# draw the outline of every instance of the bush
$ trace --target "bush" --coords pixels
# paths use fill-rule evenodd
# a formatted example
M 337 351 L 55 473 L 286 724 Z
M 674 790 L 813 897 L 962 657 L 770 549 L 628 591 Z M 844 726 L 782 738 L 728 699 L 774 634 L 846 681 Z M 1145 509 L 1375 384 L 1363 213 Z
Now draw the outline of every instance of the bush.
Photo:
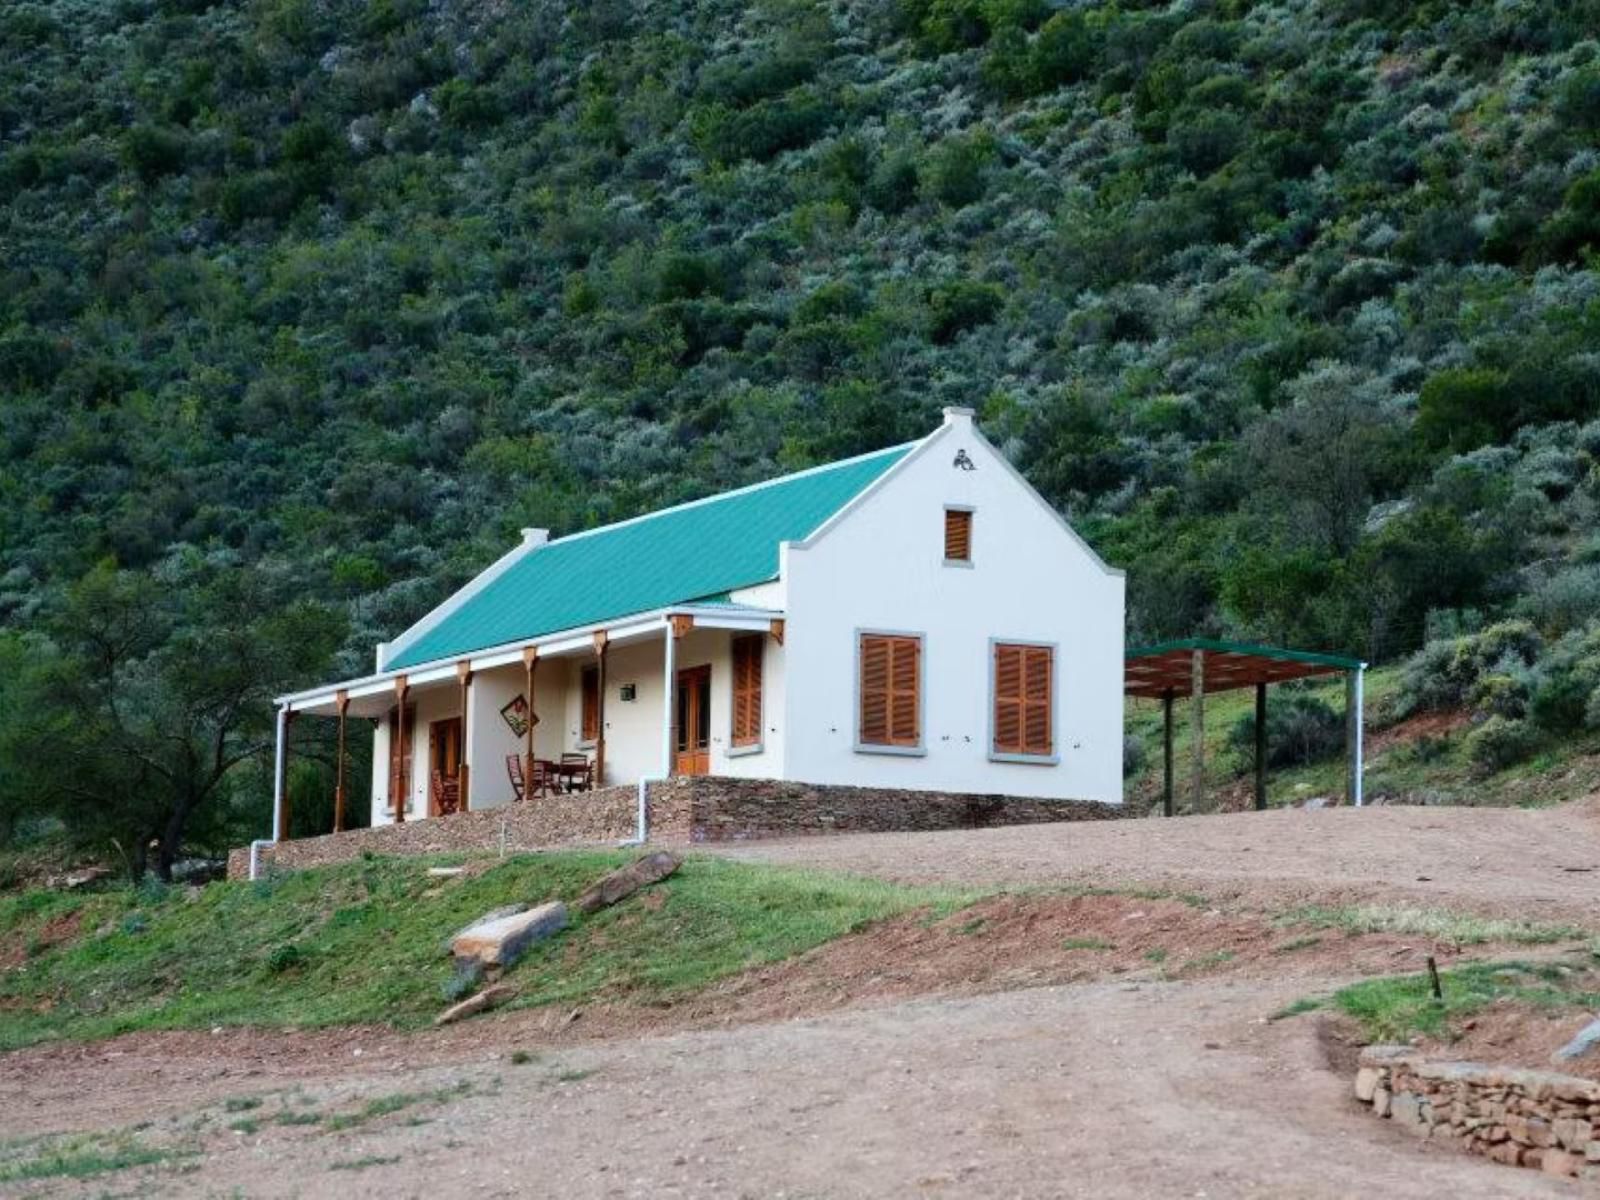
M 1345 742 L 1345 722 L 1343 714 L 1324 701 L 1312 695 L 1290 691 L 1269 697 L 1267 712 L 1267 762 L 1270 767 L 1304 766 L 1333 757 L 1342 752 Z M 1253 715 L 1246 715 L 1238 720 L 1229 732 L 1228 742 L 1233 749 L 1249 758 L 1254 755 L 1255 721 Z
M 292 943 L 287 943 L 275 947 L 269 954 L 267 961 L 267 970 L 273 974 L 280 974 L 302 965 L 305 961 L 306 955 L 299 945 Z
M 183 167 L 186 155 L 186 142 L 181 132 L 146 124 L 135 126 L 125 136 L 123 146 L 125 159 L 144 184 L 151 184 L 164 175 L 178 173 Z
M 948 139 L 935 148 L 930 157 L 926 180 L 930 195 L 948 208 L 962 208 L 981 199 L 986 189 L 985 170 L 992 154 L 992 146 L 986 137 Z
M 1591 625 L 1588 629 L 1573 631 L 1553 645 L 1534 671 L 1531 699 L 1528 708 L 1530 717 L 1539 728 L 1555 734 L 1569 734 L 1585 728 L 1600 728 L 1600 625 Z
M 1123 779 L 1130 779 L 1141 773 L 1148 759 L 1148 751 L 1144 740 L 1132 734 L 1125 736 L 1123 743 Z
M 1521 711 L 1512 693 L 1513 685 L 1520 686 L 1525 697 L 1529 681 L 1528 670 L 1538 658 L 1542 644 L 1538 632 L 1526 621 L 1506 621 L 1492 626 L 1478 634 L 1429 643 L 1408 661 L 1403 672 L 1396 704 L 1397 716 L 1404 717 L 1417 712 L 1454 710 L 1477 704 L 1487 711 Z
M 1537 734 L 1528 722 L 1493 715 L 1471 732 L 1466 739 L 1467 755 L 1475 771 L 1481 775 L 1490 775 L 1523 761 L 1533 753 L 1537 743 Z
M 960 333 L 992 321 L 1004 306 L 1005 294 L 998 285 L 961 281 L 935 290 L 929 298 L 933 314 L 932 340 L 938 344 L 947 344 L 955 339 Z
M 1480 369 L 1452 369 L 1440 372 L 1426 381 L 1419 396 L 1416 432 L 1427 445 L 1460 453 L 1503 440 L 1515 426 L 1515 400 L 1506 373 Z

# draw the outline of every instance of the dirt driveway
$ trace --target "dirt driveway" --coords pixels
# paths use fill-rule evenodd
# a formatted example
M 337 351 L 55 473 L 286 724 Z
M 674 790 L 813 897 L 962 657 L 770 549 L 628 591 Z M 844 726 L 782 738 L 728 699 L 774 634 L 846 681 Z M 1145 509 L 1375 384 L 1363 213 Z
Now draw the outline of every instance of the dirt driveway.
M 938 881 L 1050 886 L 1069 884 L 1146 885 L 1193 889 L 1218 899 L 1237 899 L 1274 907 L 1296 902 L 1344 902 L 1420 905 L 1532 920 L 1568 920 L 1600 926 L 1600 799 L 1543 810 L 1392 807 L 1270 812 L 1012 827 L 964 832 L 875 834 L 710 846 L 705 850 L 745 860 L 808 865 L 911 882 Z
M 1267 1024 L 1263 1018 L 1306 988 L 1234 979 L 1173 983 L 1100 983 L 905 1003 L 802 1020 L 576 1046 L 512 1061 L 507 1042 L 458 1064 L 366 1073 L 356 1077 L 276 1078 L 270 1066 L 209 1107 L 161 1118 L 139 1135 L 148 1144 L 197 1154 L 117 1174 L 116 1194 L 633 1197 L 690 1196 L 1322 1197 L 1553 1196 L 1581 1194 L 1576 1186 L 1423 1145 L 1360 1112 L 1348 1097 L 1349 1075 L 1328 1071 L 1311 1016 Z M 102 1195 L 109 1181 L 104 1177 L 24 1185 L 20 1194 Z M 511 1030 L 485 1026 L 489 1039 Z

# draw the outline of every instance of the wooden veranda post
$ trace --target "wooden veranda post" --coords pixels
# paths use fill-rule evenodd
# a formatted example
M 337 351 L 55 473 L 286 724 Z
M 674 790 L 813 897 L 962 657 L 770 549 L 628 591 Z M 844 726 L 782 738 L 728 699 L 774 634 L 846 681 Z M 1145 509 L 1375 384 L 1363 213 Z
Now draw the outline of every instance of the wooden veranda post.
M 402 675 L 395 678 L 396 706 L 396 726 L 391 748 L 393 767 L 392 771 L 391 802 L 394 808 L 394 824 L 404 824 L 408 798 L 406 794 L 406 767 L 404 756 L 407 740 L 407 721 L 406 706 L 409 689 L 407 677 Z
M 532 645 L 523 649 L 527 705 L 524 758 L 524 799 L 530 799 L 535 777 L 535 722 L 536 718 L 534 699 L 538 649 Z
M 1204 702 L 1205 654 L 1203 650 L 1195 649 L 1191 658 L 1191 717 L 1192 789 L 1191 812 L 1197 814 L 1207 811 L 1205 805 L 1204 744 Z
M 281 799 L 278 812 L 279 820 L 275 835 L 277 842 L 289 840 L 291 823 L 291 793 L 289 785 L 290 749 L 295 718 L 297 714 L 291 709 L 285 712 L 280 772 L 281 784 Z
M 1174 815 L 1174 755 L 1173 751 L 1174 739 L 1174 692 L 1169 688 L 1162 697 L 1163 719 L 1163 816 L 1170 817 Z
M 460 742 L 458 764 L 458 812 L 465 813 L 470 811 L 470 768 L 468 760 L 469 734 L 469 708 L 470 692 L 473 675 L 470 662 L 463 661 L 457 664 L 456 669 L 460 694 Z
M 606 725 L 605 703 L 607 682 L 606 675 L 609 639 L 605 631 L 596 631 L 593 637 L 598 666 L 596 750 L 594 778 L 594 785 L 597 789 L 606 785 L 604 772 L 606 739 L 605 735 Z
M 345 825 L 346 801 L 346 790 L 345 779 L 347 754 L 346 749 L 347 715 L 349 701 L 348 692 L 341 690 L 336 693 L 336 705 L 338 717 L 336 755 L 336 781 L 334 801 L 334 832 L 343 832 Z
M 1266 721 L 1267 711 L 1266 686 L 1264 682 L 1258 682 L 1255 686 L 1254 767 L 1254 808 L 1258 811 L 1263 811 L 1267 808 L 1266 795 L 1266 768 L 1267 746 Z

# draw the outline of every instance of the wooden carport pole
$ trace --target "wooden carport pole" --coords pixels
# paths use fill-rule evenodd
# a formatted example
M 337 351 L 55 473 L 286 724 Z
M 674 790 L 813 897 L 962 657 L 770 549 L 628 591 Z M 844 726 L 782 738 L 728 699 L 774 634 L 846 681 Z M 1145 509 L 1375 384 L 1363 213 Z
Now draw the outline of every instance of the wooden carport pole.
M 1266 721 L 1267 709 L 1266 682 L 1259 682 L 1255 685 L 1254 768 L 1254 808 L 1258 811 L 1263 811 L 1267 808 L 1266 793 L 1266 768 L 1267 746 Z
M 1169 687 L 1162 697 L 1163 717 L 1163 815 L 1171 818 L 1174 814 L 1174 721 L 1173 717 L 1174 691 Z

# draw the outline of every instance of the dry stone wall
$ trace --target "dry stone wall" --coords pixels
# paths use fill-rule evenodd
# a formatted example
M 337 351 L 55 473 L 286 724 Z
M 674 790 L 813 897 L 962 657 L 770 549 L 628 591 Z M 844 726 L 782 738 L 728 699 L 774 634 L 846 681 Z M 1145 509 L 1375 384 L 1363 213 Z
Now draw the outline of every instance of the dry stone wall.
M 1600 1082 L 1561 1074 L 1461 1062 L 1428 1062 L 1408 1046 L 1373 1046 L 1362 1052 L 1355 1082 L 1356 1099 L 1418 1138 L 1449 1142 L 1500 1163 L 1543 1170 L 1552 1175 L 1600 1180 Z
M 1074 820 L 1108 819 L 1125 815 L 1122 807 L 1089 801 L 1050 801 L 1013 797 L 835 786 L 705 776 L 680 777 L 647 785 L 651 842 L 678 844 L 849 832 L 938 830 Z M 294 840 L 261 849 L 262 863 L 277 869 L 300 869 L 352 860 L 365 853 L 404 856 L 505 849 L 514 852 L 583 844 L 617 843 L 634 837 L 637 826 L 637 787 L 625 786 L 572 795 L 544 797 L 499 808 Z M 236 849 L 229 855 L 228 878 L 248 877 L 248 848 Z

